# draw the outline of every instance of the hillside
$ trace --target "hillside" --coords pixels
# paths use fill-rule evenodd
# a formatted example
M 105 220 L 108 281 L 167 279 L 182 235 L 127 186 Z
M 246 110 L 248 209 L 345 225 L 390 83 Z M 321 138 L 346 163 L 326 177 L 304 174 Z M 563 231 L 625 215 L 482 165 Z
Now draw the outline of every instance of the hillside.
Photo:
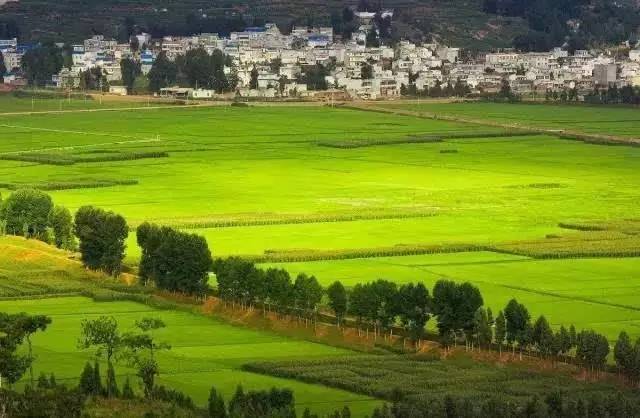
M 545 0 L 525 2 L 518 0 L 394 0 L 381 1 L 329 0 L 229 0 L 221 1 L 187 0 L 183 1 L 159 0 L 111 0 L 99 1 L 63 0 L 54 2 L 49 0 L 16 0 L 0 5 L 0 39 L 19 35 L 24 40 L 77 41 L 95 34 L 102 34 L 125 41 L 131 33 L 146 31 L 156 36 L 215 32 L 225 35 L 232 31 L 242 30 L 246 26 L 274 22 L 286 33 L 294 26 L 307 25 L 333 26 L 337 34 L 343 32 L 342 12 L 345 7 L 365 8 L 369 10 L 394 9 L 392 38 L 411 38 L 415 40 L 438 40 L 453 46 L 484 50 L 499 47 L 516 46 L 523 49 L 545 49 L 562 44 L 566 39 L 574 47 L 582 47 L 588 44 L 615 43 L 636 38 L 640 20 L 637 3 L 626 1 L 613 3 L 601 0 L 580 1 L 570 0 L 550 3 Z
M 144 30 L 155 35 L 196 33 L 200 31 L 225 33 L 242 29 L 247 25 L 260 24 L 266 21 L 276 22 L 282 30 L 287 31 L 294 25 L 333 25 L 339 31 L 341 11 L 347 5 L 355 6 L 355 1 L 331 0 L 326 1 L 308 0 L 282 1 L 278 0 L 248 0 L 218 1 L 188 0 L 179 2 L 167 0 L 117 0 L 95 1 L 64 0 L 55 2 L 47 0 L 20 0 L 0 6 L 0 38 L 18 35 L 25 40 L 56 40 L 77 41 L 96 33 L 124 40 L 133 30 Z M 432 37 L 452 45 L 481 48 L 509 46 L 515 37 L 524 33 L 524 22 L 518 17 L 504 17 L 482 12 L 482 0 L 387 0 L 382 6 L 395 9 L 394 28 L 394 37 L 427 38 Z

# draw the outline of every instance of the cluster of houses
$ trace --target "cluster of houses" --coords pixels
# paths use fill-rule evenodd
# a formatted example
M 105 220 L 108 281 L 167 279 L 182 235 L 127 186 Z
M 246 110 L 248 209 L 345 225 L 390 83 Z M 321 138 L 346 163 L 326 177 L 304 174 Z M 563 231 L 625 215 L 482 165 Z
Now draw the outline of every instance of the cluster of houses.
M 302 76 L 310 65 L 321 64 L 327 69 L 326 84 L 330 92 L 346 97 L 365 99 L 377 99 L 400 96 L 410 84 L 418 91 L 463 82 L 475 93 L 496 93 L 507 79 L 513 91 L 520 94 L 542 94 L 546 92 L 573 89 L 584 93 L 598 87 L 633 85 L 640 86 L 640 46 L 630 46 L 628 55 L 612 54 L 605 50 L 595 51 L 577 50 L 572 55 L 560 47 L 548 52 L 524 53 L 506 51 L 461 57 L 461 50 L 436 43 L 417 44 L 407 41 L 401 41 L 392 45 L 371 46 L 368 37 L 376 29 L 374 13 L 355 12 L 360 26 L 348 40 L 336 35 L 331 27 L 296 27 L 288 34 L 283 34 L 275 24 L 247 28 L 224 37 L 211 33 L 188 36 L 168 36 L 157 40 L 144 33 L 135 36 L 131 43 L 120 43 L 97 35 L 71 47 L 71 58 L 60 72 L 52 77 L 51 84 L 59 88 L 79 87 L 81 72 L 100 66 L 112 92 L 126 94 L 126 89 L 118 85 L 121 79 L 120 60 L 129 57 L 140 62 L 142 74 L 148 74 L 159 54 L 164 53 L 171 61 L 193 49 L 202 48 L 210 53 L 218 49 L 231 58 L 231 63 L 224 71 L 237 73 L 238 83 L 236 94 L 248 97 L 276 97 L 307 96 L 327 93 L 310 91 Z M 19 70 L 22 55 L 34 45 L 20 45 L 16 39 L 0 40 L 0 48 L 8 73 L 4 77 L 4 83 L 20 83 Z M 162 94 L 201 98 L 214 97 L 214 92 L 200 89 L 168 88 Z M 250 89 L 252 76 L 257 69 L 257 85 Z M 393 11 L 385 11 L 383 18 L 392 18 Z

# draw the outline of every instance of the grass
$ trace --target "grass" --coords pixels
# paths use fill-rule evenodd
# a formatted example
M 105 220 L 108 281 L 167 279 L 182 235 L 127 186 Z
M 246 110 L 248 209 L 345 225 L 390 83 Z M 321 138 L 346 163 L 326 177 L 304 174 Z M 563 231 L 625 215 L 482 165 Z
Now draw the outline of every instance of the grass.
M 544 314 L 554 326 L 575 324 L 578 329 L 594 328 L 604 333 L 611 339 L 617 338 L 619 332 L 624 329 L 635 337 L 640 337 L 640 304 L 635 296 L 640 290 L 640 258 L 608 258 L 592 259 L 536 260 L 525 257 L 487 252 L 441 254 L 293 263 L 279 263 L 264 265 L 284 267 L 294 275 L 303 272 L 314 274 L 324 286 L 338 279 L 350 287 L 358 283 L 382 278 L 394 281 L 400 284 L 421 281 L 431 288 L 436 281 L 442 278 L 459 281 L 469 281 L 479 286 L 487 304 L 495 314 L 513 297 L 524 303 L 534 315 Z
M 371 412 L 380 402 L 370 397 L 318 385 L 254 374 L 240 369 L 243 364 L 256 361 L 340 357 L 354 355 L 350 351 L 314 343 L 289 339 L 272 334 L 228 325 L 203 316 L 179 311 L 155 310 L 145 305 L 129 302 L 111 302 L 99 303 L 83 297 L 67 297 L 48 299 L 12 301 L 0 301 L 0 310 L 7 312 L 22 312 L 47 314 L 53 319 L 52 325 L 43 333 L 33 337 L 34 351 L 37 357 L 34 367 L 36 375 L 41 371 L 55 373 L 57 380 L 73 383 L 82 370 L 84 363 L 92 358 L 92 352 L 78 350 L 76 345 L 81 320 L 95 318 L 100 315 L 113 315 L 124 330 L 131 329 L 135 320 L 148 316 L 161 317 L 168 327 L 153 334 L 160 340 L 172 345 L 171 350 L 157 355 L 162 374 L 158 383 L 182 390 L 191 396 L 199 405 L 204 406 L 212 384 L 222 393 L 226 400 L 230 399 L 237 384 L 242 384 L 245 389 L 267 389 L 274 386 L 291 388 L 295 393 L 299 414 L 307 407 L 322 414 L 326 414 L 347 404 L 356 416 L 361 417 Z M 136 381 L 135 372 L 122 365 L 117 365 L 117 373 L 121 381 L 127 376 Z

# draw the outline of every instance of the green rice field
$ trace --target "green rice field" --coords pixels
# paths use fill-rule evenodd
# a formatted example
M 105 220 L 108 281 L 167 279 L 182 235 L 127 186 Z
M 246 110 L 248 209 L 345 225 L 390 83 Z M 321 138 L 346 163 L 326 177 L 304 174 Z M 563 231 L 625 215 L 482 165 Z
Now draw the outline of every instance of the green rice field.
M 215 386 L 227 400 L 231 398 L 237 384 L 242 384 L 245 389 L 269 389 L 273 387 L 287 387 L 294 391 L 298 413 L 307 408 L 324 415 L 348 405 L 355 416 L 364 416 L 381 403 L 371 397 L 313 384 L 309 384 L 242 371 L 240 367 L 247 362 L 305 359 L 343 358 L 357 353 L 320 344 L 289 339 L 276 335 L 228 325 L 203 316 L 179 311 L 158 311 L 145 305 L 129 302 L 110 302 L 98 303 L 83 297 L 57 298 L 14 301 L 0 301 L 0 311 L 15 313 L 45 314 L 51 317 L 53 322 L 46 332 L 35 335 L 33 341 L 35 355 L 34 372 L 36 376 L 42 371 L 55 374 L 58 381 L 76 381 L 86 361 L 93 361 L 93 351 L 79 351 L 76 344 L 80 331 L 81 320 L 96 318 L 101 315 L 111 315 L 115 317 L 123 331 L 131 329 L 135 320 L 145 317 L 159 317 L 166 323 L 168 327 L 153 333 L 157 340 L 169 343 L 172 349 L 157 354 L 161 372 L 158 383 L 181 390 L 191 396 L 197 404 L 204 407 L 211 386 Z M 115 366 L 121 385 L 129 375 L 132 383 L 138 381 L 134 371 L 121 364 Z M 107 367 L 103 364 L 103 374 Z
M 509 136 L 504 129 L 438 120 L 309 105 L 154 109 L 0 116 L 0 129 L 6 133 L 0 147 L 0 184 L 5 194 L 18 187 L 38 187 L 47 190 L 57 202 L 74 210 L 87 203 L 120 212 L 133 227 L 146 220 L 188 229 L 206 237 L 215 256 L 245 255 L 267 259 L 277 253 L 320 253 L 307 270 L 327 281 L 333 278 L 323 272 L 342 271 L 344 264 L 355 266 L 354 280 L 370 280 L 384 273 L 366 270 L 381 260 L 332 261 L 344 252 L 369 254 L 377 248 L 426 245 L 454 245 L 493 246 L 511 251 L 551 236 L 564 236 L 571 232 L 559 227 L 562 222 L 617 222 L 638 216 L 640 173 L 637 169 L 640 148 L 593 145 L 541 135 Z M 400 106 L 434 108 L 475 117 L 515 119 L 552 126 L 564 123 L 574 129 L 609 133 L 612 125 L 632 135 L 637 116 L 631 109 L 564 106 L 441 103 Z M 526 263 L 508 263 L 514 270 L 499 281 L 500 289 L 475 271 L 434 271 L 429 280 L 440 274 L 485 283 L 488 302 L 497 307 L 510 295 L 520 295 L 528 300 L 555 301 L 559 288 L 547 288 L 546 283 L 563 283 L 567 271 L 580 271 L 572 266 L 588 261 L 564 260 L 555 262 Z M 580 247 L 610 248 L 624 241 L 625 256 L 640 250 L 636 235 L 622 231 L 623 241 L 584 241 L 571 235 L 543 251 L 581 256 Z M 604 289 L 616 278 L 628 273 L 629 284 L 639 277 L 634 271 L 622 268 L 635 260 L 604 260 L 610 267 L 586 271 Z M 613 336 L 616 321 L 635 319 L 619 315 L 620 308 L 596 305 L 609 313 L 588 320 L 567 307 L 586 325 L 606 325 Z M 399 281 L 427 279 L 401 269 L 384 272 L 385 277 Z M 133 232 L 128 243 L 127 263 L 136 264 L 139 254 Z M 597 296 L 611 304 L 628 305 L 632 302 L 618 300 L 611 289 Z M 440 142 L 402 143 L 403 139 L 426 137 L 441 137 Z M 482 264 L 482 276 L 494 276 L 500 264 Z M 567 318 L 562 307 L 548 313 L 555 324 Z M 333 148 L 325 145 L 355 141 L 366 146 L 355 148 Z M 476 256 L 472 254 L 456 254 L 457 261 Z M 538 293 L 504 287 L 508 285 L 530 289 Z M 455 138 L 475 133 L 485 137 Z M 563 304 L 584 303 L 563 299 Z M 144 152 L 150 157 L 137 159 Z

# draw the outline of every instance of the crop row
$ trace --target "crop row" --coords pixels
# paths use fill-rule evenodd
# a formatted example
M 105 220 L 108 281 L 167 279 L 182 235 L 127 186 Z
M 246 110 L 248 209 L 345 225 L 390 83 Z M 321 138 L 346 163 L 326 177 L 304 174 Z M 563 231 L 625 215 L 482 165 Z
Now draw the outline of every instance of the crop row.
M 134 179 L 127 179 L 123 180 L 104 180 L 82 181 L 58 182 L 17 183 L 12 183 L 8 182 L 0 183 L 0 188 L 4 188 L 10 190 L 15 190 L 28 188 L 46 191 L 95 188 L 100 188 L 117 186 L 122 185 L 133 185 L 138 184 L 138 181 Z
M 382 210 L 378 211 L 374 210 L 358 212 L 333 212 L 302 214 L 271 214 L 244 216 L 228 216 L 188 219 L 169 219 L 160 221 L 161 224 L 183 229 L 197 229 L 251 226 L 273 225 L 319 223 L 342 222 L 369 220 L 402 219 L 431 217 L 437 215 L 433 211 L 421 209 L 411 210 L 404 209 L 392 211 Z
M 581 258 L 596 257 L 635 257 L 640 256 L 640 236 L 630 235 L 625 233 L 608 231 L 595 231 L 590 232 L 577 233 L 564 236 L 551 236 L 544 239 L 504 243 L 491 246 L 488 250 L 499 252 L 525 256 L 541 259 Z
M 362 356 L 300 361 L 264 362 L 244 364 L 243 369 L 251 372 L 328 386 L 366 395 L 391 400 L 400 398 L 435 399 L 454 394 L 470 398 L 482 398 L 500 392 L 506 397 L 516 401 L 525 399 L 536 393 L 542 393 L 546 391 L 571 389 L 572 395 L 577 396 L 585 390 L 592 394 L 600 391 L 606 393 L 614 388 L 605 386 L 593 387 L 582 386 L 578 383 L 556 376 L 536 374 L 514 367 L 506 367 L 498 368 L 477 363 L 457 361 L 425 361 L 419 357 L 415 358 L 395 355 Z
M 355 139 L 340 141 L 326 141 L 318 142 L 316 145 L 331 148 L 350 149 L 382 145 L 389 145 L 411 143 L 426 143 L 441 142 L 446 140 L 455 139 L 506 137 L 526 136 L 537 135 L 534 133 L 523 131 L 489 132 L 473 132 L 448 133 L 437 135 L 411 136 L 400 138 L 381 139 L 379 138 Z
M 387 247 L 364 248 L 329 250 L 266 250 L 263 255 L 257 256 L 250 256 L 242 257 L 258 263 L 275 262 L 299 262 L 329 260 L 337 260 L 361 258 L 386 257 L 397 256 L 417 255 L 447 253 L 479 251 L 485 250 L 485 247 L 472 244 L 438 244 L 434 245 L 399 245 Z
M 76 156 L 61 154 L 33 153 L 26 153 L 6 154 L 0 155 L 0 160 L 13 161 L 30 162 L 47 165 L 66 166 L 78 163 L 91 163 L 100 162 L 123 161 L 152 158 L 162 158 L 169 157 L 169 153 L 162 151 L 144 152 L 114 153 L 86 156 Z

